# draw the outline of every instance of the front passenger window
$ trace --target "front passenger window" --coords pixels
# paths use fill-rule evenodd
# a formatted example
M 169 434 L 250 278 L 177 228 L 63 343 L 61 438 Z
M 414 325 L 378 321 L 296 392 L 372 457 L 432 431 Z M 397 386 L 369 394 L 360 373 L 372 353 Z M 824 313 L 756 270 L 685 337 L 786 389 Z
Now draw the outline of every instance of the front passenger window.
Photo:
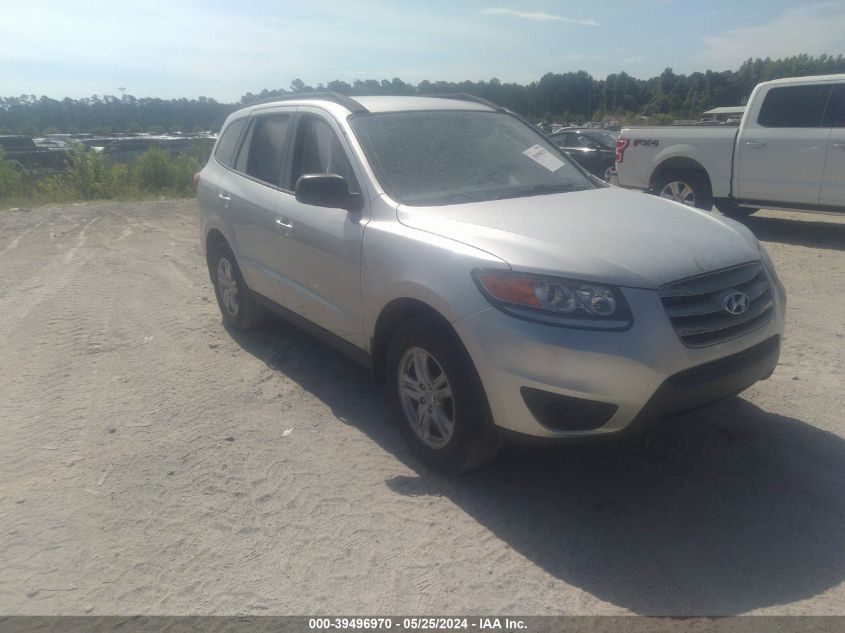
M 581 143 L 578 135 L 574 133 L 566 133 L 564 143 L 564 147 L 578 147 L 584 145 Z
M 343 177 L 346 181 L 350 192 L 357 193 L 358 189 L 353 170 L 345 152 L 336 134 L 329 124 L 320 118 L 313 116 L 304 116 L 300 125 L 294 153 L 292 181 L 294 187 L 298 178 L 305 174 L 321 173 L 326 174 L 335 174 Z

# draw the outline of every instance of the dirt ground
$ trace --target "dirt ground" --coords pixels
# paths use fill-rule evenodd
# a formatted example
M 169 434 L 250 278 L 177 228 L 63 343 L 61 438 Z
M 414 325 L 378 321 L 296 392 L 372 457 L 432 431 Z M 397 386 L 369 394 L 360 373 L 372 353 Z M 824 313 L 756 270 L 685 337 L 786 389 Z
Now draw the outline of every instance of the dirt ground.
M 548 450 L 509 448 L 491 464 L 462 478 L 445 478 L 422 469 L 405 450 L 383 393 L 364 370 L 300 332 L 282 323 L 246 336 L 223 329 L 198 245 L 195 201 L 187 200 L 60 207 L 0 214 L 0 614 L 422 614 L 845 614 L 845 353 L 845 216 L 762 212 L 746 221 L 768 247 L 789 293 L 788 332 L 775 376 L 734 399 L 663 425 L 656 434 L 639 441 Z

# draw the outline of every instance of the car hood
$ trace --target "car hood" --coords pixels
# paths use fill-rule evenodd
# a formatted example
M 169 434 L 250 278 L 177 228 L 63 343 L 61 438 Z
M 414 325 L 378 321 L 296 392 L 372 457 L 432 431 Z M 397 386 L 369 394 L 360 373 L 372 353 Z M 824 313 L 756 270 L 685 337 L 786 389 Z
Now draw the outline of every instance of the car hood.
M 655 289 L 668 282 L 759 259 L 755 237 L 744 227 L 715 215 L 642 193 L 609 188 L 435 207 L 415 207 L 400 205 L 397 210 L 399 221 L 404 225 L 452 239 L 485 251 L 505 261 L 515 270 L 568 277 L 623 286 Z

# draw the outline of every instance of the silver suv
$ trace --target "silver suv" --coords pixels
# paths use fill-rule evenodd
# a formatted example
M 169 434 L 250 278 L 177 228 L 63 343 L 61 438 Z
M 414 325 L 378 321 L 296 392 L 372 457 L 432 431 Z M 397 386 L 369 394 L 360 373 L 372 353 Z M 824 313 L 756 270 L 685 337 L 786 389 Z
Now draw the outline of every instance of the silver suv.
M 618 436 L 645 423 L 737 393 L 770 374 L 776 366 L 784 324 L 785 292 L 764 249 L 743 225 L 677 203 L 611 187 L 582 170 L 553 143 L 512 112 L 473 97 L 346 97 L 325 92 L 257 104 L 233 113 L 225 123 L 210 160 L 198 176 L 201 238 L 223 320 L 235 330 L 256 327 L 270 313 L 281 315 L 368 366 L 387 385 L 411 450 L 428 466 L 451 472 L 466 470 L 494 456 L 503 439 L 541 438 L 556 441 Z

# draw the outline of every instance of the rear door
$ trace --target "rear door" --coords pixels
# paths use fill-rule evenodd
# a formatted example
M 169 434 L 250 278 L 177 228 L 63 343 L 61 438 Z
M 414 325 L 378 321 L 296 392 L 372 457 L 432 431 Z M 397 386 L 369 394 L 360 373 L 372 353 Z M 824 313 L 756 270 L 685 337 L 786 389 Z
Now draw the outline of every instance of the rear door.
M 276 233 L 277 251 L 280 257 L 280 269 L 289 283 L 292 297 L 286 306 L 323 328 L 361 348 L 365 347 L 362 331 L 361 256 L 364 229 L 369 208 L 357 212 L 306 205 L 298 202 L 292 194 L 285 194 L 280 217 L 284 230 Z M 360 192 L 360 173 L 342 131 L 332 117 L 318 108 L 301 106 L 298 113 L 296 134 L 292 150 L 289 180 L 293 189 L 298 178 L 304 174 L 331 173 L 343 176 L 352 192 Z
M 228 193 L 228 181 L 230 177 L 236 177 L 232 172 L 237 149 L 248 121 L 248 117 L 242 117 L 231 121 L 222 131 L 218 142 L 215 146 L 213 155 L 202 171 L 202 177 L 197 192 L 197 196 L 202 216 L 210 218 L 225 225 L 227 234 L 232 235 L 229 213 L 231 199 Z
M 821 126 L 831 87 L 831 83 L 788 86 L 772 86 L 756 100 L 763 103 L 749 113 L 737 145 L 737 198 L 748 200 L 814 205 L 818 203 L 827 152 L 829 130 Z
M 279 274 L 280 265 L 277 239 L 280 229 L 277 223 L 287 185 L 283 177 L 287 162 L 291 134 L 296 107 L 290 106 L 259 112 L 252 117 L 234 164 L 235 172 L 227 178 L 225 195 L 229 210 L 228 214 L 234 236 L 236 254 L 247 285 L 253 290 L 283 305 L 289 300 L 288 286 Z
M 845 210 L 845 83 L 835 85 L 833 90 L 825 117 L 825 125 L 829 130 L 829 137 L 827 155 L 823 178 L 819 204 L 836 207 Z

